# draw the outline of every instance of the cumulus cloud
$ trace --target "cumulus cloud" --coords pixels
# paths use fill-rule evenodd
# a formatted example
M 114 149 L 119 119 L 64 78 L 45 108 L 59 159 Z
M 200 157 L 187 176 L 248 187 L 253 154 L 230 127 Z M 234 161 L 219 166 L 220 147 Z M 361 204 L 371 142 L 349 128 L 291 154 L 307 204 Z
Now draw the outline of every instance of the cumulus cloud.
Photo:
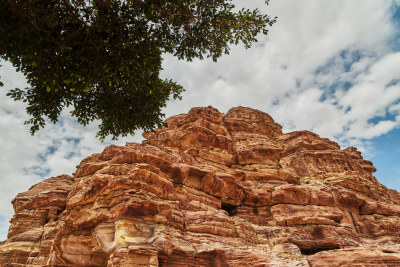
M 398 64 L 400 64 L 398 53 L 392 51 L 389 42 L 397 30 L 391 17 L 393 1 L 290 1 L 271 1 L 268 8 L 261 7 L 266 13 L 278 16 L 278 21 L 272 28 L 268 37 L 260 37 L 260 42 L 248 51 L 236 46 L 231 52 L 231 56 L 224 57 L 216 64 L 209 61 L 187 63 L 168 56 L 164 63 L 164 76 L 173 78 L 185 86 L 187 91 L 182 102 L 172 102 L 166 110 L 169 116 L 191 106 L 205 106 L 211 104 L 225 112 L 232 106 L 241 105 L 254 107 L 270 113 L 279 122 L 283 124 L 285 130 L 308 129 L 315 131 L 324 136 L 333 138 L 345 145 L 355 143 L 354 139 L 368 139 L 386 133 L 398 125 L 398 120 L 385 120 L 388 111 L 398 114 L 398 110 L 390 107 L 400 99 Z M 258 1 L 236 1 L 239 6 L 262 7 Z M 369 122 L 376 117 L 380 117 L 384 122 Z

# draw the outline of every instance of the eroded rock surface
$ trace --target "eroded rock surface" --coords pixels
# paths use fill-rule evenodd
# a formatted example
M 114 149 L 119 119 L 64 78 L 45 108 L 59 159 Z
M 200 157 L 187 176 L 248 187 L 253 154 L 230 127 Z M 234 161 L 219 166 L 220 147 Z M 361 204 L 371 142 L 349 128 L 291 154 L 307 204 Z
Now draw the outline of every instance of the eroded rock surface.
M 0 266 L 241 266 L 400 266 L 400 194 L 381 185 L 372 174 L 375 170 L 371 162 L 363 159 L 360 152 L 353 148 L 342 149 L 334 142 L 307 131 L 282 133 L 281 127 L 269 115 L 254 109 L 240 107 L 231 109 L 226 115 L 211 107 L 191 109 L 189 113 L 167 118 L 168 127 L 143 134 L 146 139 L 142 144 L 128 143 L 124 146 L 109 146 L 100 154 L 94 154 L 81 162 L 73 177 L 61 176 L 44 180 L 13 200 L 15 214 L 11 221 L 8 239 L 0 245 Z

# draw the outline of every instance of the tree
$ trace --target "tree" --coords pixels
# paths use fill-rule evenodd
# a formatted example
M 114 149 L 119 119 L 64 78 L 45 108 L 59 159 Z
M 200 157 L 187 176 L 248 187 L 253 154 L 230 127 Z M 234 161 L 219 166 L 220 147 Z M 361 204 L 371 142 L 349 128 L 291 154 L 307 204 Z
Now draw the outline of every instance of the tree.
M 49 118 L 51 122 L 56 123 L 63 108 L 72 107 L 72 115 L 77 117 L 78 122 L 85 125 L 94 120 L 100 120 L 98 136 L 103 139 L 108 135 L 115 137 L 133 134 L 136 129 L 150 130 L 163 125 L 161 109 L 165 106 L 170 96 L 180 99 L 184 88 L 170 80 L 163 80 L 159 78 L 163 53 L 169 53 L 181 59 L 190 60 L 197 58 L 211 57 L 215 62 L 221 55 L 229 53 L 229 46 L 241 42 L 248 49 L 256 40 L 256 35 L 261 32 L 267 34 L 267 27 L 272 25 L 276 20 L 256 10 L 243 9 L 235 12 L 230 0 L 55 0 L 0 0 L 0 55 L 2 59 L 10 61 L 16 69 L 25 75 L 30 87 L 23 89 L 14 88 L 6 94 L 17 101 L 27 102 L 26 112 L 32 117 L 24 123 L 31 125 L 31 134 L 45 126 L 45 117 Z

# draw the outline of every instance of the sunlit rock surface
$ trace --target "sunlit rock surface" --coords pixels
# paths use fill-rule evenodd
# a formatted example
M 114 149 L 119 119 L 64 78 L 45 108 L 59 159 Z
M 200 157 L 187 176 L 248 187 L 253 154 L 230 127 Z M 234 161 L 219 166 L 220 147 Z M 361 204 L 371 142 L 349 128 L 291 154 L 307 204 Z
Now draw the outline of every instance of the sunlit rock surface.
M 371 162 L 365 160 L 355 148 L 340 149 L 338 144 L 308 131 L 282 133 L 281 127 L 269 115 L 254 109 L 240 107 L 231 109 L 226 115 L 211 107 L 191 109 L 189 113 L 171 117 L 166 120 L 168 127 L 143 134 L 147 140 L 141 144 L 129 143 L 124 146 L 109 146 L 100 154 L 95 154 L 82 161 L 72 177 L 64 175 L 42 181 L 13 200 L 15 214 L 12 219 L 7 240 L 0 244 L 0 266 L 7 266 L 263 266 L 400 266 L 400 194 L 380 184 L 372 174 L 375 170 Z

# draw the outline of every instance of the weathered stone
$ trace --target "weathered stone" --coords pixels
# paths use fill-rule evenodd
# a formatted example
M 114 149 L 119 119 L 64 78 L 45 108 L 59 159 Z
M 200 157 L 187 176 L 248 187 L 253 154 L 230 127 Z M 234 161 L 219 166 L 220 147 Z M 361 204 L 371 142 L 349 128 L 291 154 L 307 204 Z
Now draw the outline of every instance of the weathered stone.
M 360 247 L 343 249 L 339 250 L 335 250 L 320 252 L 307 258 L 309 263 L 311 267 L 322 267 L 361 266 L 400 266 L 400 247 L 388 247 L 382 246 L 380 247 Z
M 61 176 L 44 180 L 13 199 L 15 214 L 11 221 L 8 239 L 0 244 L 0 266 L 8 266 L 233 266 L 400 266 L 400 194 L 381 185 L 372 174 L 375 170 L 371 162 L 365 160 L 355 148 L 340 149 L 338 144 L 308 131 L 282 133 L 282 127 L 267 114 L 257 110 L 240 107 L 231 109 L 226 115 L 211 107 L 191 109 L 188 114 L 181 114 L 167 119 L 168 127 L 143 134 L 147 139 L 142 144 L 128 143 L 124 146 L 109 145 L 102 153 L 93 155 L 83 160 L 72 177 Z

